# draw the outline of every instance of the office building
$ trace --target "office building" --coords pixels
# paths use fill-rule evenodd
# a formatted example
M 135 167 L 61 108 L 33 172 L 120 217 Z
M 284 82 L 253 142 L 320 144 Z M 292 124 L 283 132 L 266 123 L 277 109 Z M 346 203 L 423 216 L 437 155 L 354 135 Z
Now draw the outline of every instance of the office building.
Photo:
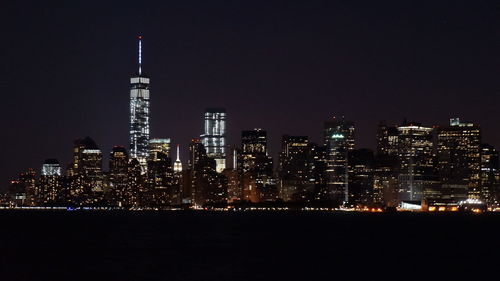
M 121 146 L 114 146 L 110 154 L 109 161 L 108 186 L 109 184 L 110 192 L 109 190 L 110 196 L 109 201 L 114 205 L 120 207 L 126 206 L 129 199 L 127 198 L 128 194 L 128 179 L 129 157 L 125 147 Z
M 148 149 L 150 132 L 149 118 L 150 114 L 150 90 L 149 92 L 150 79 L 143 74 L 142 69 L 142 37 L 139 36 L 138 72 L 130 80 L 131 85 L 130 94 L 130 157 L 138 160 L 144 172 L 146 171 L 147 165 L 147 160 L 149 153 Z
M 314 179 L 312 174 L 310 157 L 311 157 L 309 142 L 307 136 L 294 136 L 284 135 L 282 138 L 282 148 L 280 155 L 278 172 L 279 178 L 279 186 L 280 198 L 286 201 L 310 201 L 314 199 Z
M 57 203 L 61 203 L 61 191 L 62 187 L 61 178 L 61 167 L 57 159 L 46 159 L 42 165 L 39 188 L 41 193 L 40 199 L 40 204 L 45 205 L 54 205 Z
M 484 199 L 487 195 L 482 192 L 480 182 L 481 184 L 480 172 L 481 174 L 481 131 L 479 126 L 469 122 L 461 122 L 459 118 L 451 118 L 449 126 L 438 128 L 437 139 L 437 169 L 442 183 L 452 185 L 463 185 L 468 191 L 468 197 L 475 199 Z
M 243 200 L 254 202 L 275 201 L 278 195 L 276 180 L 273 175 L 273 161 L 272 157 L 268 156 L 267 145 L 267 132 L 261 129 L 253 129 L 255 130 L 242 131 L 241 140 L 241 150 L 237 154 L 237 168 L 241 185 Z
M 439 180 L 436 175 L 435 170 L 435 159 L 433 151 L 433 128 L 429 127 L 423 127 L 420 123 L 410 122 L 398 127 L 398 160 L 399 164 L 398 187 L 398 197 L 399 201 L 421 201 L 424 197 L 424 191 L 436 188 L 439 184 Z
M 159 157 L 158 154 L 160 153 L 164 155 L 161 157 L 166 157 L 170 158 L 170 138 L 155 138 L 150 140 L 149 141 L 149 160 L 153 160 Z
M 216 171 L 220 173 L 226 168 L 226 152 L 227 148 L 226 125 L 226 113 L 225 109 L 221 108 L 210 108 L 206 110 L 204 117 L 204 133 L 200 136 L 202 144 L 205 148 L 207 156 L 215 160 L 216 164 Z
M 490 206 L 498 206 L 498 200 L 500 179 L 499 162 L 499 155 L 498 151 L 492 146 L 488 144 L 481 144 L 481 160 L 480 177 L 481 181 L 480 186 L 481 186 L 482 200 Z
M 347 204 L 349 200 L 348 173 L 348 152 L 354 149 L 354 132 L 355 128 L 353 122 L 347 121 L 343 118 L 338 119 L 334 117 L 334 118 L 326 122 L 324 126 L 324 141 L 327 148 L 327 171 L 329 179 L 327 185 L 332 200 L 337 204 Z

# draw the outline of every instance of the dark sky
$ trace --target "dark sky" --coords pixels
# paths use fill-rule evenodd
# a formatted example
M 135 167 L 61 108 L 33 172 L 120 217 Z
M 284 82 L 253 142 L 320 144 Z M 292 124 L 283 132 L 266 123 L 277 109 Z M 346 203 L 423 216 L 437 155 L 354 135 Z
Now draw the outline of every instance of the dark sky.
M 128 144 L 129 77 L 136 71 L 136 35 L 144 34 L 143 51 L 144 70 L 151 78 L 151 137 L 169 137 L 185 149 L 189 140 L 202 132 L 203 112 L 206 107 L 227 107 L 230 144 L 240 143 L 240 130 L 261 127 L 269 132 L 271 154 L 277 154 L 282 134 L 308 135 L 313 142 L 321 140 L 323 121 L 334 115 L 343 115 L 357 123 L 357 147 L 374 147 L 376 124 L 383 118 L 392 124 L 399 123 L 404 117 L 427 125 L 446 124 L 449 117 L 458 116 L 480 124 L 483 129 L 483 141 L 500 147 L 499 113 L 500 89 L 500 5 L 493 1 L 170 1 L 9 1 L 3 1 L 0 14 L 2 28 L 0 82 L 2 99 L 0 117 L 3 122 L 0 164 L 0 186 L 7 185 L 7 181 L 29 167 L 39 169 L 45 158 L 58 158 L 64 165 L 70 160 L 73 138 L 88 136 L 94 138 L 106 156 L 114 144 Z

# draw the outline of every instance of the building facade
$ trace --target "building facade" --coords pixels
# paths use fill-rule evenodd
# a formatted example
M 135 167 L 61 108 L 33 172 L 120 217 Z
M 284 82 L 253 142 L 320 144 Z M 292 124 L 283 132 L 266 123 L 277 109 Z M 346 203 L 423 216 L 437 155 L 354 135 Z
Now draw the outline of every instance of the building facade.
M 435 160 L 433 148 L 434 147 L 433 138 L 433 128 L 429 127 L 425 127 L 418 123 L 410 122 L 398 127 L 398 160 L 399 164 L 398 187 L 398 197 L 399 201 L 421 201 L 424 197 L 424 192 L 428 189 L 432 189 L 439 185 L 439 181 L 435 174 Z
M 280 198 L 286 201 L 310 201 L 314 199 L 314 180 L 311 167 L 311 159 L 310 144 L 307 136 L 294 136 L 284 135 L 282 138 L 282 149 L 279 156 L 279 165 L 278 169 Z
M 459 118 L 451 118 L 449 126 L 439 128 L 437 135 L 437 167 L 441 182 L 445 185 L 461 185 L 467 189 L 468 198 L 479 199 L 485 199 L 488 195 L 483 193 L 481 189 L 480 179 L 481 163 L 481 131 L 479 126 L 469 122 L 461 122 Z
M 210 108 L 206 110 L 204 116 L 204 133 L 200 137 L 202 143 L 206 150 L 207 156 L 215 160 L 216 164 L 216 171 L 220 173 L 226 168 L 227 137 L 226 134 L 226 110 L 222 108 Z
M 327 186 L 332 200 L 339 204 L 347 204 L 349 200 L 348 171 L 348 152 L 354 149 L 354 132 L 355 128 L 353 122 L 347 121 L 343 118 L 340 119 L 334 118 L 324 123 L 324 141 L 327 151 L 327 165 L 328 181 Z
M 242 131 L 241 140 L 241 150 L 237 152 L 237 159 L 236 163 L 241 189 L 243 200 L 254 202 L 275 201 L 278 195 L 278 191 L 275 177 L 273 175 L 273 161 L 272 157 L 268 156 L 267 143 L 267 131 L 260 129 Z
M 130 93 L 130 157 L 138 160 L 144 172 L 147 170 L 147 160 L 149 153 L 148 149 L 150 133 L 149 119 L 150 113 L 150 93 L 149 89 L 150 79 L 142 74 L 142 37 L 139 35 L 139 62 L 137 74 L 130 79 L 131 86 Z

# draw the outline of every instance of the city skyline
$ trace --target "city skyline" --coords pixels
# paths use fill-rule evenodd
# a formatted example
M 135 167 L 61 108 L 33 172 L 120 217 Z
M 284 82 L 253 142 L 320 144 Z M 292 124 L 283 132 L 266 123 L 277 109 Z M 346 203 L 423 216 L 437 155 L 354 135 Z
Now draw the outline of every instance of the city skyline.
M 254 22 L 261 34 L 256 34 L 243 24 L 252 17 L 244 8 L 254 9 L 259 6 L 243 4 L 227 7 L 216 14 L 218 18 L 235 22 L 243 35 L 217 35 L 217 29 L 227 30 L 226 26 L 199 28 L 213 17 L 202 18 L 185 29 L 174 30 L 175 24 L 166 36 L 157 28 L 168 24 L 152 12 L 155 6 L 144 8 L 139 13 L 145 20 L 137 25 L 124 23 L 123 27 L 108 26 L 106 32 L 96 32 L 95 27 L 82 27 L 69 19 L 67 27 L 53 25 L 58 21 L 68 17 L 60 14 L 45 17 L 35 14 L 29 20 L 40 19 L 39 26 L 19 23 L 19 30 L 8 30 L 6 35 L 18 44 L 2 46 L 9 55 L 7 62 L 8 71 L 2 71 L 4 82 L 16 88 L 4 88 L 4 92 L 14 92 L 6 97 L 7 110 L 2 113 L 12 137 L 1 141 L 4 147 L 12 147 L 2 160 L 2 185 L 27 167 L 38 168 L 46 158 L 57 158 L 63 166 L 70 161 L 71 155 L 65 148 L 77 137 L 93 136 L 106 157 L 115 144 L 127 145 L 127 99 L 123 97 L 129 87 L 125 77 L 130 77 L 136 63 L 135 36 L 141 32 L 148 41 L 148 52 L 145 57 L 154 95 L 151 110 L 151 138 L 170 137 L 173 144 L 181 144 L 181 160 L 187 159 L 187 142 L 203 132 L 199 117 L 207 107 L 222 106 L 228 111 L 228 144 L 238 144 L 241 130 L 262 128 L 269 133 L 269 152 L 276 160 L 282 134 L 306 135 L 314 142 L 321 143 L 323 122 L 333 114 L 345 116 L 356 124 L 358 147 L 375 148 L 375 133 L 378 120 L 386 119 L 389 124 L 400 123 L 403 118 L 429 125 L 447 124 L 448 118 L 457 116 L 481 125 L 484 141 L 498 147 L 500 143 L 494 115 L 498 102 L 497 87 L 493 78 L 498 67 L 497 58 L 490 48 L 491 30 L 497 20 L 488 13 L 488 6 L 468 6 L 456 3 L 450 11 L 438 5 L 434 11 L 421 4 L 410 11 L 408 7 L 389 5 L 385 13 L 406 12 L 408 25 L 417 28 L 408 35 L 403 34 L 407 29 L 398 16 L 375 19 L 366 14 L 373 6 L 359 7 L 355 5 L 342 7 L 348 11 L 359 11 L 377 25 L 370 27 L 350 20 L 338 12 L 327 16 L 327 12 L 336 11 L 337 4 L 303 4 L 307 9 L 301 14 L 297 6 L 283 7 L 272 3 Z M 394 33 L 395 47 L 390 36 L 383 36 L 378 39 L 368 35 L 367 29 L 379 35 L 388 30 Z M 42 31 L 50 27 L 55 28 L 44 36 L 21 37 L 27 32 Z M 194 31 L 193 38 L 208 45 L 198 47 L 181 32 Z M 175 7 L 181 14 L 200 13 L 203 5 L 192 11 L 180 5 Z M 56 36 L 66 28 L 78 28 L 73 37 Z M 86 18 L 83 13 L 68 7 L 65 11 L 79 20 Z M 419 63 L 404 58 L 411 50 L 417 58 L 431 56 Z M 344 22 L 330 32 L 337 35 L 335 42 L 326 39 L 328 27 L 333 27 Z M 380 46 L 372 50 L 359 44 L 375 41 Z M 201 29 L 219 40 L 206 41 Z M 95 14 L 97 22 L 104 23 L 107 18 L 102 14 Z M 473 41 L 484 42 L 482 52 L 473 51 L 478 47 Z M 312 39 L 311 47 L 299 43 L 303 38 Z M 18 53 L 38 44 L 39 51 Z M 280 40 L 269 37 L 276 32 L 286 35 Z M 452 32 L 464 26 L 468 28 L 458 36 Z M 11 4 L 14 15 L 22 10 L 16 4 Z M 426 68 L 431 61 L 437 62 L 438 68 Z M 231 15 L 232 9 L 237 9 L 240 20 Z M 423 14 L 431 19 L 421 27 Z M 395 68 L 403 69 L 404 76 L 396 75 Z M 358 34 L 360 39 L 353 39 L 345 33 Z M 356 50 L 363 51 L 364 57 L 356 57 Z M 233 51 L 228 53 L 224 46 L 229 43 Z M 435 41 L 444 36 L 450 41 Z M 301 15 L 296 22 L 289 17 Z M 248 96 L 244 107 L 240 101 Z M 347 49 L 358 46 L 351 54 Z M 132 12 L 122 7 L 124 14 Z M 111 36 L 109 31 L 120 31 Z M 29 145 L 35 139 L 37 146 Z
M 498 243 L 494 236 L 500 213 L 500 3 L 496 1 L 420 1 L 253 0 L 37 1 L 28 0 L 3 2 L 0 11 L 3 43 L 0 47 L 0 86 L 2 127 L 0 167 L 0 273 L 4 280 L 333 280 L 426 279 L 493 279 Z

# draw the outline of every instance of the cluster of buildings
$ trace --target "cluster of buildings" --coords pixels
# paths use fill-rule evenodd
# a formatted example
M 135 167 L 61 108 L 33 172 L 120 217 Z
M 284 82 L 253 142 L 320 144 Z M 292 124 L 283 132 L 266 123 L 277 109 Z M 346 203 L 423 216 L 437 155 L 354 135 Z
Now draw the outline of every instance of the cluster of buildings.
M 226 111 L 222 108 L 210 108 L 205 111 L 203 134 L 189 142 L 189 158 L 185 166 L 181 161 L 177 144 L 174 162 L 170 138 L 150 138 L 149 123 L 149 78 L 142 73 L 141 48 L 142 40 L 139 36 L 139 66 L 137 74 L 131 78 L 130 103 L 130 145 L 128 149 L 122 146 L 114 146 L 109 156 L 109 169 L 104 172 L 102 151 L 92 139 L 88 137 L 74 141 L 72 160 L 64 171 L 57 159 L 46 159 L 39 172 L 31 169 L 19 175 L 18 179 L 11 181 L 8 190 L 1 198 L 1 204 L 10 207 L 52 207 L 104 207 L 130 209 L 153 209 L 219 207 L 251 205 L 258 206 L 344 207 L 370 210 L 388 208 L 415 209 L 431 211 L 453 211 L 472 206 L 476 209 L 496 208 L 498 204 L 500 179 L 498 151 L 492 146 L 482 142 L 479 125 L 453 118 L 447 126 L 429 126 L 405 121 L 399 125 L 390 126 L 382 122 L 378 125 L 376 150 L 355 148 L 355 124 L 343 118 L 333 118 L 325 122 L 322 143 L 311 143 L 307 136 L 283 135 L 277 164 L 269 154 L 267 132 L 261 129 L 241 131 L 241 145 L 227 144 Z

